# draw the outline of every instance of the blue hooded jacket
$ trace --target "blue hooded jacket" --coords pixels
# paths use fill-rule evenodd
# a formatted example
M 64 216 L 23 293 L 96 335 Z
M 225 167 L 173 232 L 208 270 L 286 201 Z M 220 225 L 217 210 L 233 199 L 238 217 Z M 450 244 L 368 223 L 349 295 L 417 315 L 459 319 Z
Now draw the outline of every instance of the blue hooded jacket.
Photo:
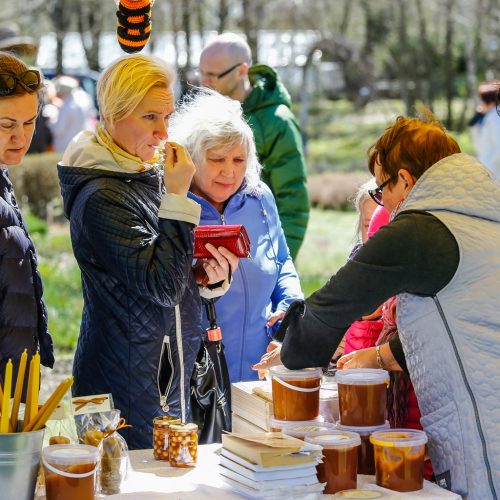
M 208 202 L 190 193 L 189 196 L 202 206 L 200 225 L 231 224 L 244 224 L 249 236 L 251 245 L 251 258 L 241 259 L 228 292 L 216 302 L 217 321 L 222 330 L 223 342 L 231 382 L 257 380 L 257 372 L 251 369 L 251 365 L 259 361 L 271 339 L 271 335 L 266 326 L 267 319 L 273 311 L 280 310 L 286 311 L 292 301 L 303 298 L 299 280 L 287 245 L 274 198 L 269 188 L 261 182 L 256 193 L 248 193 L 242 188 L 230 198 L 222 215 Z M 204 324 L 208 328 L 208 322 L 205 315 Z

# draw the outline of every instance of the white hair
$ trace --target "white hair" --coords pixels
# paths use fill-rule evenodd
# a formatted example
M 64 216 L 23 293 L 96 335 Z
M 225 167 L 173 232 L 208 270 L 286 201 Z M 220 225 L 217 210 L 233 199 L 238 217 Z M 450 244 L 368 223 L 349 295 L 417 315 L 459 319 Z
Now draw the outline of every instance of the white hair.
M 244 118 L 240 102 L 226 97 L 210 89 L 203 88 L 185 96 L 170 120 L 169 133 L 169 139 L 182 145 L 188 150 L 197 168 L 205 163 L 207 151 L 221 147 L 225 152 L 242 143 L 246 149 L 246 170 L 244 184 L 244 193 L 260 193 L 260 175 L 262 168 L 258 161 L 254 139 L 252 130 Z

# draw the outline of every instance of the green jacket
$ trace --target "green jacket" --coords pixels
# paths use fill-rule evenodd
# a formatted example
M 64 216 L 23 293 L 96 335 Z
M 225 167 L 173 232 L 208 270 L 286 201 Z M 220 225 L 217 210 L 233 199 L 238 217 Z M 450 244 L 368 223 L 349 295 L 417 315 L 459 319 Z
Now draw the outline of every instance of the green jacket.
M 306 179 L 306 167 L 300 128 L 290 108 L 291 100 L 288 92 L 273 69 L 264 65 L 250 67 L 249 75 L 253 90 L 243 103 L 243 111 L 254 133 L 259 160 L 263 166 L 262 180 L 269 186 L 275 197 L 281 221 L 291 256 L 295 259 L 305 235 L 310 210 Z

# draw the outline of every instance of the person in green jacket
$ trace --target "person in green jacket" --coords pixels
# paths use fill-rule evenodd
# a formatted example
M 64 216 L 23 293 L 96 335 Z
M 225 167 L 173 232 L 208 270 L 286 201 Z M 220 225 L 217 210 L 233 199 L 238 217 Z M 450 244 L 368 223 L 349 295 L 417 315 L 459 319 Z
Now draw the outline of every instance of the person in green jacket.
M 291 100 L 287 90 L 273 69 L 265 65 L 251 66 L 251 51 L 245 40 L 232 33 L 226 33 L 213 38 L 203 50 L 200 57 L 200 72 L 202 84 L 242 103 L 243 111 L 254 133 L 259 160 L 263 167 L 262 179 L 270 188 L 275 197 L 281 221 L 291 256 L 295 260 L 305 235 L 310 207 L 306 181 L 306 167 L 300 128 L 290 108 Z

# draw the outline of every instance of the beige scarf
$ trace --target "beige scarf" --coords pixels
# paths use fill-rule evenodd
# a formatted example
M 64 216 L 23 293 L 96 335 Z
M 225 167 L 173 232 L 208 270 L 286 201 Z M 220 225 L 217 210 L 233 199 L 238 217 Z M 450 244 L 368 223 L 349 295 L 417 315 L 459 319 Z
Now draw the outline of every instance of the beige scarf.
M 156 167 L 160 160 L 160 156 L 157 152 L 153 158 L 147 162 L 143 162 L 139 157 L 132 155 L 117 145 L 111 136 L 101 123 L 97 123 L 95 135 L 97 142 L 111 153 L 116 163 L 127 172 L 144 172 Z

